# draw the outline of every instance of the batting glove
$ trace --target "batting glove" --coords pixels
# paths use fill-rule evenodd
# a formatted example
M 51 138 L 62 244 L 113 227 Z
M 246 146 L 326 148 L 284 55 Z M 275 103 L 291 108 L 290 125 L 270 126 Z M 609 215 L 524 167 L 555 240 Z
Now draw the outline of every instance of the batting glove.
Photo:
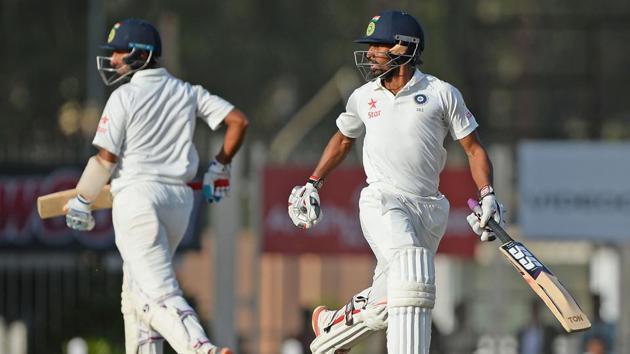
M 487 225 L 488 220 L 492 217 L 500 226 L 505 223 L 503 216 L 505 212 L 503 205 L 496 200 L 496 196 L 494 194 L 490 194 L 483 197 L 480 202 L 480 205 L 474 212 L 467 216 L 467 221 L 475 233 L 480 236 L 481 241 L 492 241 L 496 239 L 496 235 Z
M 211 162 L 207 172 L 204 174 L 202 192 L 209 203 L 218 202 L 224 197 L 228 195 L 230 188 L 230 164 L 223 165 L 215 159 Z
M 95 225 L 95 220 L 91 213 L 91 204 L 80 195 L 77 195 L 77 197 L 70 199 L 64 208 L 66 211 L 66 224 L 69 228 L 80 231 L 89 231 L 93 229 Z
M 292 190 L 288 200 L 288 213 L 295 226 L 305 229 L 313 228 L 321 219 L 322 213 L 320 203 L 320 198 L 316 187 L 310 182 L 303 186 L 295 186 Z

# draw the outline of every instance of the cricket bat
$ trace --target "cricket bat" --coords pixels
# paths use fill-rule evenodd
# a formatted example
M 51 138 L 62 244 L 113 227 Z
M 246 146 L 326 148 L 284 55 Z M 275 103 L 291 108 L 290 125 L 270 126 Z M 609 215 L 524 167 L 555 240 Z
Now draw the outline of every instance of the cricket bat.
M 521 243 L 512 239 L 507 233 L 492 217 L 487 224 L 496 235 L 502 243 L 500 250 L 504 256 L 514 267 L 520 273 L 527 283 L 542 300 L 561 324 L 567 333 L 586 330 L 591 327 L 590 321 L 580 308 L 572 296 L 551 271 Z M 468 206 L 476 213 L 480 212 L 480 207 L 476 199 L 468 199 Z
M 76 197 L 77 193 L 76 189 L 69 189 L 50 194 L 44 195 L 37 198 L 37 207 L 38 213 L 41 219 L 45 219 L 65 215 L 64 207 L 69 200 Z M 92 210 L 111 209 L 113 201 L 113 197 L 110 191 L 110 185 L 106 185 L 91 205 Z M 198 190 L 202 187 L 200 182 L 192 182 L 187 184 L 194 190 Z

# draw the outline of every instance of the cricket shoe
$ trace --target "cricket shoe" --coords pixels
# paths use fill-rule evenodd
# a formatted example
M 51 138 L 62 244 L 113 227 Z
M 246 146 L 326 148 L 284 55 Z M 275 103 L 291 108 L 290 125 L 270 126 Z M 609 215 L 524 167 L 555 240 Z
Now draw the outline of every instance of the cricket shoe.
M 387 328 L 387 301 L 383 300 L 374 304 L 368 306 L 367 298 L 362 296 L 355 296 L 344 308 L 336 311 L 329 310 L 324 306 L 319 306 L 314 310 L 312 318 L 312 326 L 316 336 L 315 340 L 311 343 L 310 348 L 313 354 L 344 354 L 349 352 L 351 348 L 375 331 L 379 331 Z
M 227 348 L 223 348 L 215 347 L 208 352 L 208 354 L 233 354 L 233 352 L 231 349 Z
M 343 312 L 339 310 L 330 310 L 325 306 L 319 306 L 313 311 L 312 320 L 312 327 L 316 337 L 316 338 L 311 345 L 312 352 L 318 354 L 323 353 L 338 354 L 347 354 L 351 349 L 337 349 L 333 351 L 321 351 L 317 352 L 312 346 L 320 339 L 325 339 L 320 335 L 329 333 L 334 326 L 341 326 L 345 325 L 344 322 L 345 316 Z

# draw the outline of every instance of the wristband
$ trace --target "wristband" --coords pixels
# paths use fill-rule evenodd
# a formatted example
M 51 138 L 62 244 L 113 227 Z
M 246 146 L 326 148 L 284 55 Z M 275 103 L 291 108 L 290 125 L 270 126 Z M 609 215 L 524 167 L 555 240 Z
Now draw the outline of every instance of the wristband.
M 494 194 L 494 190 L 491 185 L 486 185 L 479 190 L 479 195 L 481 200 L 482 199 L 486 196 L 493 194 Z
M 85 198 L 80 194 L 77 194 L 76 198 L 80 203 L 85 205 L 89 207 L 91 203 Z
M 310 176 L 307 182 L 307 183 L 311 183 L 318 191 L 323 185 L 323 179 L 320 178 L 316 176 L 312 175 L 313 176 Z

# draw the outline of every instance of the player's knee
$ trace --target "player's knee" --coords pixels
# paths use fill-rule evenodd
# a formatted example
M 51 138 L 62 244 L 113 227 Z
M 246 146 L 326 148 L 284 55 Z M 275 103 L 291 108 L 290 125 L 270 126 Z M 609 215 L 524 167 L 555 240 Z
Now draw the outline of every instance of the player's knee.
M 122 315 L 133 314 L 136 309 L 135 310 L 134 302 L 132 298 L 129 290 L 123 289 L 121 293 L 121 311 Z
M 360 313 L 364 322 L 366 327 L 373 331 L 377 331 L 382 330 L 387 328 L 387 319 L 388 315 L 387 308 L 387 304 L 384 302 L 380 303 L 373 307 L 367 307 Z
M 179 293 L 168 295 L 156 300 L 143 296 L 136 296 L 135 306 L 141 318 L 147 323 L 151 323 L 153 317 L 158 311 L 159 313 L 166 312 L 175 318 L 179 318 L 181 321 L 190 316 L 197 316 L 194 310 Z
M 206 353 L 213 347 L 200 323 L 194 310 L 178 292 L 158 299 L 150 299 L 138 293 L 134 293 L 139 316 L 143 322 L 165 337 L 177 353 L 190 354 Z
M 433 260 L 433 255 L 428 249 L 421 247 L 407 247 L 396 249 L 390 263 L 388 274 L 388 307 L 390 308 L 411 306 L 432 309 L 435 303 L 435 274 Z

